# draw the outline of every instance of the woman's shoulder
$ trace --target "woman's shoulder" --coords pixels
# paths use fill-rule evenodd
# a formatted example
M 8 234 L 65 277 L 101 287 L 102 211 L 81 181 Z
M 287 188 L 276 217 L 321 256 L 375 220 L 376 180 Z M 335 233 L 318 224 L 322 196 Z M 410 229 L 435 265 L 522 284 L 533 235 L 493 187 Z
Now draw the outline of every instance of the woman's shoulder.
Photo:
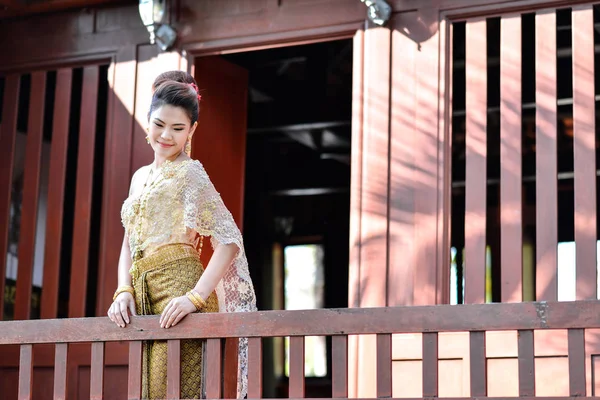
M 201 162 L 197 160 L 192 159 L 188 159 L 177 163 L 172 163 L 170 166 L 171 170 L 166 173 L 171 174 L 180 177 L 191 183 L 198 184 L 204 183 L 208 181 L 208 176 Z

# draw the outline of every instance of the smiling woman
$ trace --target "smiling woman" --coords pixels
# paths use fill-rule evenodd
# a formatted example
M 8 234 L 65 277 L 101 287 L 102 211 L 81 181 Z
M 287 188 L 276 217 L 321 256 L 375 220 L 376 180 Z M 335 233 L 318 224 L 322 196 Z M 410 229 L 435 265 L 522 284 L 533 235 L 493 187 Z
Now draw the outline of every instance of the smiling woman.
M 124 202 L 121 214 L 125 232 L 119 264 L 119 284 L 107 316 L 121 328 L 130 322 L 130 315 L 160 315 L 160 327 L 165 328 L 173 327 L 188 314 L 194 312 L 235 312 L 256 310 L 254 289 L 249 274 L 241 233 L 209 178 L 201 163 L 189 158 L 189 143 L 198 123 L 199 94 L 195 82 L 187 83 L 174 81 L 161 76 L 157 80 L 149 113 L 147 140 L 154 152 L 154 163 L 141 168 L 133 176 L 129 196 Z M 144 342 L 142 386 L 143 398 L 166 398 L 167 343 L 163 341 Z M 202 365 L 204 340 L 184 340 L 181 344 L 181 398 L 204 398 Z M 242 398 L 246 394 L 247 340 L 240 340 L 238 386 L 238 395 Z M 203 237 L 210 236 L 215 250 L 205 272 L 200 259 Z

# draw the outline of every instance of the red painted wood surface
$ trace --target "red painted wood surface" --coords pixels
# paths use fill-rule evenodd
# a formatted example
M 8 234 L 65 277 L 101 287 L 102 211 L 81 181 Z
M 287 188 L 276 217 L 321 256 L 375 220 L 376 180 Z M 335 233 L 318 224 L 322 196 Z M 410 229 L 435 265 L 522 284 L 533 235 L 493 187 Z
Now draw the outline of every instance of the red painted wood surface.
M 556 10 L 537 12 L 535 21 L 536 31 L 536 142 L 536 289 L 538 302 L 543 300 L 550 301 L 557 300 L 557 257 L 558 227 L 557 220 L 558 216 L 557 205 L 557 96 L 556 81 L 557 77 L 556 60 Z
M 487 397 L 487 367 L 485 341 L 485 332 L 479 331 L 470 332 L 470 380 L 471 396 L 476 397 Z
M 248 338 L 248 398 L 261 398 L 263 394 L 262 377 L 262 368 L 263 364 L 262 351 L 262 338 Z
M 392 347 L 391 334 L 377 334 L 377 388 L 376 390 L 378 398 L 385 398 L 392 397 Z
M 143 343 L 140 341 L 133 341 L 129 343 L 129 352 L 128 375 L 128 399 L 141 399 L 142 373 L 142 351 Z
M 531 330 L 520 330 L 518 333 L 518 359 L 519 381 L 519 396 L 535 396 L 535 371 L 534 332 Z
M 124 47 L 116 54 L 111 66 L 112 73 L 109 77 L 109 102 L 106 140 L 105 144 L 104 177 L 103 188 L 101 233 L 96 310 L 96 315 L 105 315 L 112 302 L 112 297 L 117 285 L 117 268 L 124 232 L 120 219 L 120 211 L 129 191 L 131 173 L 130 169 L 132 138 L 134 119 L 132 114 L 135 102 L 136 52 L 135 47 Z
M 104 391 L 104 375 L 105 353 L 105 346 L 103 342 L 92 343 L 91 365 L 90 396 L 90 400 L 99 400 L 103 399 Z
M 586 397 L 586 371 L 585 342 L 584 329 L 569 329 L 568 334 L 568 346 L 569 368 L 569 394 L 574 397 Z
M 181 374 L 181 363 L 180 359 L 181 355 L 181 344 L 179 340 L 168 340 L 168 351 L 167 374 L 167 399 L 173 399 L 177 400 L 180 398 L 181 384 L 180 376 Z
M 578 302 L 504 303 L 453 306 L 449 305 L 392 307 L 352 309 L 328 309 L 293 311 L 267 311 L 240 313 L 195 314 L 185 318 L 176 329 L 161 329 L 158 323 L 159 316 L 136 317 L 126 329 L 119 329 L 106 317 L 33 321 L 7 321 L 3 323 L 0 344 L 112 341 L 131 340 L 146 340 L 151 337 L 159 340 L 198 338 L 308 336 L 331 335 L 361 335 L 397 333 L 492 331 L 543 329 L 600 328 L 600 304 L 596 301 L 576 301 Z
M 221 398 L 222 392 L 221 380 L 222 374 L 222 344 L 220 339 L 207 339 L 205 355 L 206 359 L 204 362 L 205 370 L 205 385 L 207 398 L 216 399 Z
M 33 346 L 30 344 L 25 344 L 20 346 L 20 354 L 19 377 L 19 385 L 18 400 L 32 399 L 33 379 Z
M 438 361 L 439 357 L 438 350 L 438 334 L 434 331 L 429 333 L 424 333 L 422 339 L 423 365 L 422 371 L 423 377 L 423 397 L 438 397 L 438 378 L 439 374 L 438 367 Z
M 521 104 L 522 100 L 521 85 L 521 14 L 502 17 L 501 22 L 501 45 L 500 66 L 501 70 L 500 85 L 501 95 L 500 116 L 501 120 L 500 145 L 501 171 L 500 183 L 501 263 L 501 297 L 503 302 L 515 302 L 522 301 L 523 222 L 522 217 L 522 151 L 521 147 L 522 115 Z
M 46 233 L 44 260 L 43 289 L 41 300 L 41 318 L 56 318 L 58 314 L 58 297 L 61 241 L 63 225 L 63 210 L 69 123 L 69 105 L 71 101 L 72 69 L 62 69 L 57 71 L 56 89 L 54 101 L 55 105 L 63 105 L 54 109 L 48 190 Z
M 573 36 L 573 112 L 574 180 L 575 201 L 574 206 L 576 264 L 576 299 L 597 299 L 597 267 L 596 263 L 597 255 L 597 234 L 596 221 L 597 217 L 596 200 L 596 145 L 595 130 L 594 39 L 595 30 L 594 25 L 593 8 L 592 4 L 575 8 L 572 12 Z
M 342 335 L 332 336 L 332 374 L 331 372 L 332 380 L 332 397 L 337 398 L 343 398 L 348 397 L 348 336 Z
M 290 359 L 289 364 L 289 391 L 288 398 L 305 398 L 305 376 L 304 372 L 305 364 L 305 338 L 300 336 L 290 337 L 290 346 L 289 355 Z
M 36 72 L 31 75 L 30 101 L 29 109 L 24 179 L 23 186 L 22 219 L 21 217 L 18 257 L 18 278 L 16 284 L 16 295 L 14 313 L 14 319 L 29 319 L 31 307 L 32 288 L 38 207 L 43 130 L 46 84 L 46 72 Z
M 486 19 L 481 19 L 467 22 L 466 31 L 466 73 L 468 77 L 466 87 L 466 166 L 465 255 L 465 303 L 484 303 L 485 297 L 486 238 L 487 149 L 487 44 Z
M 67 370 L 68 344 L 64 343 L 57 343 L 55 350 L 54 377 L 54 400 L 63 400 L 67 398 L 68 377 Z
M 243 219 L 246 158 L 247 100 L 248 84 L 248 71 L 219 57 L 199 57 L 194 64 L 194 75 L 202 95 L 201 106 L 197 130 L 192 141 L 192 158 L 197 159 L 203 164 L 209 176 L 240 229 L 243 233 Z M 237 339 L 227 339 L 225 344 L 224 375 L 224 389 L 226 397 L 235 397 L 237 392 L 238 344 Z M 203 264 L 207 267 L 213 250 L 205 238 L 201 256 Z
M 18 98 L 20 85 L 20 79 L 19 75 L 11 75 L 6 78 L 4 92 L 3 100 L 2 121 L 0 125 L 0 141 L 4 144 L 0 151 L 0 187 L 4 189 L 0 198 L 0 254 L 7 255 L 8 247 L 8 241 L 10 214 L 10 208 L 11 190 L 13 178 L 13 164 L 15 149 Z M 5 278 L 0 279 L 0 322 L 4 317 Z M 0 277 L 6 276 L 6 256 L 0 257 Z
M 79 133 L 79 139 L 75 202 L 75 212 L 74 219 L 69 298 L 69 317 L 73 318 L 86 316 L 85 312 L 89 262 L 89 255 L 92 197 L 95 155 L 96 123 L 97 117 L 96 113 L 98 100 L 99 67 L 95 65 L 84 68 Z

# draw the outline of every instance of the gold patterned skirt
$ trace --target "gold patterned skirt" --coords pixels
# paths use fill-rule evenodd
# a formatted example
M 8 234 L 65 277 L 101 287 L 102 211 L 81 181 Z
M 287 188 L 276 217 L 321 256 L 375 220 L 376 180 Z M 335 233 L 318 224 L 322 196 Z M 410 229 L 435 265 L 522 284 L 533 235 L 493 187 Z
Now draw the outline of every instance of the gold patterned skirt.
M 204 270 L 198 253 L 193 247 L 183 244 L 174 244 L 162 247 L 148 256 L 134 262 L 130 271 L 132 278 L 132 284 L 135 290 L 136 312 L 140 315 L 160 315 L 171 299 L 184 295 L 196 285 Z M 167 371 L 167 341 L 145 341 L 143 347 L 142 374 L 142 395 L 144 399 L 164 399 L 166 395 Z M 181 340 L 181 399 L 203 398 L 203 360 L 204 340 Z M 207 300 L 202 312 L 219 312 L 217 295 L 213 292 Z

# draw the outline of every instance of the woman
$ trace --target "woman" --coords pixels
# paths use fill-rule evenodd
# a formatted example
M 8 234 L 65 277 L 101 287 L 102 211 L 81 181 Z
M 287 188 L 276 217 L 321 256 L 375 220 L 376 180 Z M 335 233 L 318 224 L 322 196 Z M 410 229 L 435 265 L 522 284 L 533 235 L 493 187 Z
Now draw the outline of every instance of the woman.
M 150 108 L 147 141 L 154 151 L 154 163 L 139 169 L 133 176 L 129 196 L 124 202 L 121 214 L 125 232 L 118 268 L 118 286 L 108 313 L 109 319 L 124 328 L 130 321 L 129 315 L 160 315 L 159 325 L 164 329 L 174 326 L 187 315 L 194 312 L 236 312 L 256 310 L 254 289 L 250 278 L 241 235 L 230 213 L 224 205 L 200 162 L 189 159 L 190 142 L 197 127 L 200 95 L 193 77 L 178 70 L 159 75 L 153 86 L 154 92 Z M 143 398 L 166 398 L 167 341 L 144 342 L 142 381 Z M 202 356 L 204 340 L 182 340 L 181 345 L 181 398 L 203 398 Z M 245 397 L 247 384 L 247 340 L 241 338 L 239 352 L 238 397 Z M 205 271 L 199 259 L 204 236 L 210 236 L 214 251 Z

